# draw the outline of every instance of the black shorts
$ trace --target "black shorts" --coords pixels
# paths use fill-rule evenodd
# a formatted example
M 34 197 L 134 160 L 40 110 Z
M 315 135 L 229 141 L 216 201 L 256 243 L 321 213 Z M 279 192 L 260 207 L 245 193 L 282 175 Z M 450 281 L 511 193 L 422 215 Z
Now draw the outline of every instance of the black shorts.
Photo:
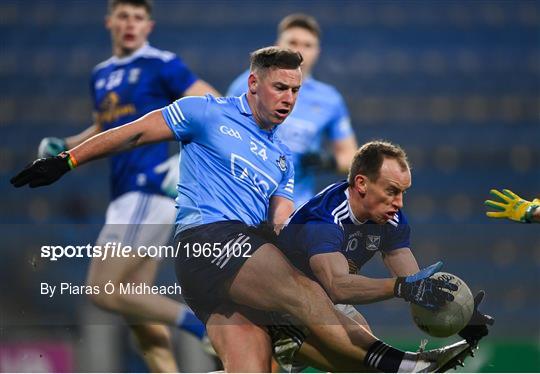
M 224 285 L 234 277 L 244 263 L 263 245 L 270 241 L 259 234 L 256 227 L 249 226 L 239 221 L 221 221 L 202 225 L 180 232 L 175 236 L 174 243 L 175 248 L 180 248 L 178 257 L 175 264 L 176 274 L 182 289 L 182 293 L 185 300 L 200 320 L 206 323 L 211 313 L 219 306 L 230 302 L 225 293 Z

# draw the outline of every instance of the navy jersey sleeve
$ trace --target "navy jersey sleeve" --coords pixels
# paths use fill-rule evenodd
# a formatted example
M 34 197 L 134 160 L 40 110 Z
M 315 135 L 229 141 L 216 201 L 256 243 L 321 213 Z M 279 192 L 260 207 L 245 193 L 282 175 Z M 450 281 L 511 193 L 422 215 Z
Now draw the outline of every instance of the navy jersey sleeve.
M 311 221 L 306 223 L 300 232 L 300 238 L 299 242 L 303 245 L 305 251 L 309 257 L 319 254 L 326 253 L 339 252 L 342 246 L 344 238 L 342 229 L 336 224 L 320 221 Z
M 400 211 L 395 218 L 385 225 L 385 242 L 382 249 L 385 253 L 396 249 L 403 248 L 410 248 L 410 227 L 407 220 L 405 215 Z
M 210 102 L 210 95 L 202 97 L 197 96 L 187 97 L 180 99 L 162 109 L 163 115 L 167 124 L 173 132 L 177 140 L 183 142 L 191 141 L 199 135 L 204 129 L 205 116 L 207 112 L 207 108 Z
M 176 57 L 164 64 L 161 70 L 160 75 L 161 80 L 172 101 L 183 96 L 185 92 L 198 78 L 187 66 L 180 58 Z

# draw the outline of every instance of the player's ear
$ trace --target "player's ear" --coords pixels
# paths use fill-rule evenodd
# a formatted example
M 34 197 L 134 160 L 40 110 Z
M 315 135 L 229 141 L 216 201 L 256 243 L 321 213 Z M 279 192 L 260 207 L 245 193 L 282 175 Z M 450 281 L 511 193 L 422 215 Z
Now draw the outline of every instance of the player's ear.
M 253 72 L 249 74 L 248 81 L 248 87 L 249 91 L 252 95 L 256 94 L 257 89 L 256 91 L 258 81 L 257 81 L 258 79 L 254 73 Z
M 153 30 L 155 25 L 155 21 L 151 19 L 149 20 L 148 33 L 149 35 Z
M 357 191 L 362 195 L 364 195 L 366 193 L 367 189 L 367 180 L 368 180 L 367 176 L 361 174 L 357 174 L 359 175 L 356 175 L 354 180 L 355 182 L 354 186 Z

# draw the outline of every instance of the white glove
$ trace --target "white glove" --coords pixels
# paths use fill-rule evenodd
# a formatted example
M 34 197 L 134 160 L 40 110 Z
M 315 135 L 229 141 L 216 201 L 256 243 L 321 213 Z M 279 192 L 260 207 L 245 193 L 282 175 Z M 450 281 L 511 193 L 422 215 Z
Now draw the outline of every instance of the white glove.
M 39 145 L 38 150 L 38 158 L 42 158 L 56 156 L 60 153 L 67 150 L 66 147 L 66 143 L 64 139 L 53 137 L 47 137 L 42 139 Z
M 179 181 L 179 171 L 180 155 L 176 153 L 164 162 L 158 165 L 154 168 L 154 172 L 158 174 L 166 173 L 161 185 L 161 189 L 168 197 L 175 198 L 177 195 L 177 185 Z

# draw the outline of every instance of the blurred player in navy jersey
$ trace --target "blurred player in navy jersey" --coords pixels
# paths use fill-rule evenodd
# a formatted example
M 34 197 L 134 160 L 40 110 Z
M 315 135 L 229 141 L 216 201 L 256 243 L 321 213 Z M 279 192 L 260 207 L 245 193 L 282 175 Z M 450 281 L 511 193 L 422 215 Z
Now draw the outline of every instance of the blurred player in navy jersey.
M 295 192 L 294 201 L 297 208 L 315 194 L 315 172 L 323 170 L 338 171 L 343 173 L 347 172 L 357 146 L 346 105 L 340 93 L 332 86 L 315 79 L 311 74 L 320 52 L 320 28 L 317 22 L 313 17 L 302 14 L 291 14 L 283 19 L 279 25 L 276 45 L 300 52 L 304 59 L 302 66 L 303 82 L 294 110 L 285 121 L 283 126 L 279 127 L 278 134 L 293 154 L 295 169 Z M 227 96 L 238 96 L 247 91 L 247 80 L 249 70 L 237 77 L 228 90 Z M 330 156 L 325 150 L 321 150 L 321 144 L 324 137 L 331 143 L 332 152 Z
M 406 217 L 402 210 L 404 194 L 411 185 L 411 174 L 406 154 L 400 147 L 384 141 L 373 141 L 363 145 L 354 156 L 348 179 L 331 185 L 319 193 L 295 212 L 279 235 L 278 246 L 287 256 L 292 264 L 323 287 L 338 309 L 357 322 L 369 329 L 367 322 L 352 305 L 372 303 L 396 297 L 432 310 L 437 309 L 454 298 L 449 291 L 458 290 L 454 284 L 429 277 L 442 268 L 442 261 L 421 270 L 410 248 L 410 228 Z M 307 344 L 302 344 L 309 332 L 297 326 L 289 327 L 285 319 L 281 319 L 282 326 L 274 328 L 274 349 L 281 364 L 288 367 L 294 363 L 295 351 L 299 350 L 297 359 L 314 352 L 308 337 Z M 474 345 L 488 333 L 486 323 L 493 323 L 491 317 L 481 314 L 477 308 L 484 295 L 482 290 L 475 300 L 475 314 L 469 326 L 459 334 Z M 358 270 L 379 252 L 392 277 L 383 279 L 374 279 L 359 275 Z M 336 371 L 337 366 L 324 366 L 324 355 L 314 357 L 306 356 L 327 370 Z
M 95 113 L 93 125 L 80 134 L 63 139 L 55 138 L 43 138 L 39 148 L 39 157 L 54 156 L 63 151 L 74 147 L 102 131 L 114 128 L 134 120 L 153 110 L 160 108 L 183 96 L 203 95 L 207 93 L 218 94 L 214 89 L 191 72 L 181 59 L 173 53 L 149 46 L 147 39 L 153 28 L 152 0 L 110 0 L 105 27 L 110 31 L 113 56 L 95 67 L 91 77 L 91 89 Z M 171 237 L 175 214 L 174 199 L 179 170 L 177 154 L 169 158 L 167 143 L 159 143 L 116 154 L 110 158 L 111 176 L 111 201 L 106 214 L 106 222 L 95 244 L 102 245 L 108 242 L 117 242 L 137 248 L 143 245 L 163 245 L 168 243 Z M 122 282 L 144 282 L 152 286 L 159 261 L 148 257 L 110 258 L 102 262 L 100 258 L 92 260 L 87 281 L 89 285 L 103 286 L 110 280 L 115 284 L 117 293 L 109 295 L 103 292 L 92 296 L 93 302 L 98 306 L 125 316 L 140 345 L 145 360 L 152 371 L 178 371 L 172 351 L 167 327 L 155 324 L 157 322 L 181 328 L 190 332 L 202 339 L 205 332 L 204 327 L 189 308 L 167 297 L 158 295 L 120 295 L 118 284 Z
M 186 301 L 206 325 L 209 337 L 227 372 L 269 372 L 272 348 L 268 329 L 268 312 L 286 313 L 298 319 L 325 348 L 326 358 L 342 371 L 433 371 L 453 364 L 471 348 L 465 341 L 436 350 L 416 353 L 399 351 L 386 345 L 359 324 L 355 323 L 336 308 L 321 286 L 293 267 L 282 252 L 274 245 L 271 232 L 282 225 L 293 211 L 294 169 L 290 152 L 276 134 L 277 129 L 293 109 L 302 81 L 301 65 L 303 57 L 297 52 L 277 47 L 268 47 L 252 52 L 248 92 L 240 97 L 185 97 L 160 110 L 156 110 L 126 125 L 104 132 L 57 156 L 35 160 L 10 180 L 15 187 L 28 186 L 33 188 L 53 183 L 76 166 L 124 149 L 131 149 L 166 140 L 176 140 L 183 143 L 178 200 L 180 206 L 176 220 L 175 246 L 181 247 L 176 260 L 177 275 Z M 412 286 L 425 277 L 425 273 L 404 281 Z M 266 230 L 263 221 L 269 221 L 274 227 Z

